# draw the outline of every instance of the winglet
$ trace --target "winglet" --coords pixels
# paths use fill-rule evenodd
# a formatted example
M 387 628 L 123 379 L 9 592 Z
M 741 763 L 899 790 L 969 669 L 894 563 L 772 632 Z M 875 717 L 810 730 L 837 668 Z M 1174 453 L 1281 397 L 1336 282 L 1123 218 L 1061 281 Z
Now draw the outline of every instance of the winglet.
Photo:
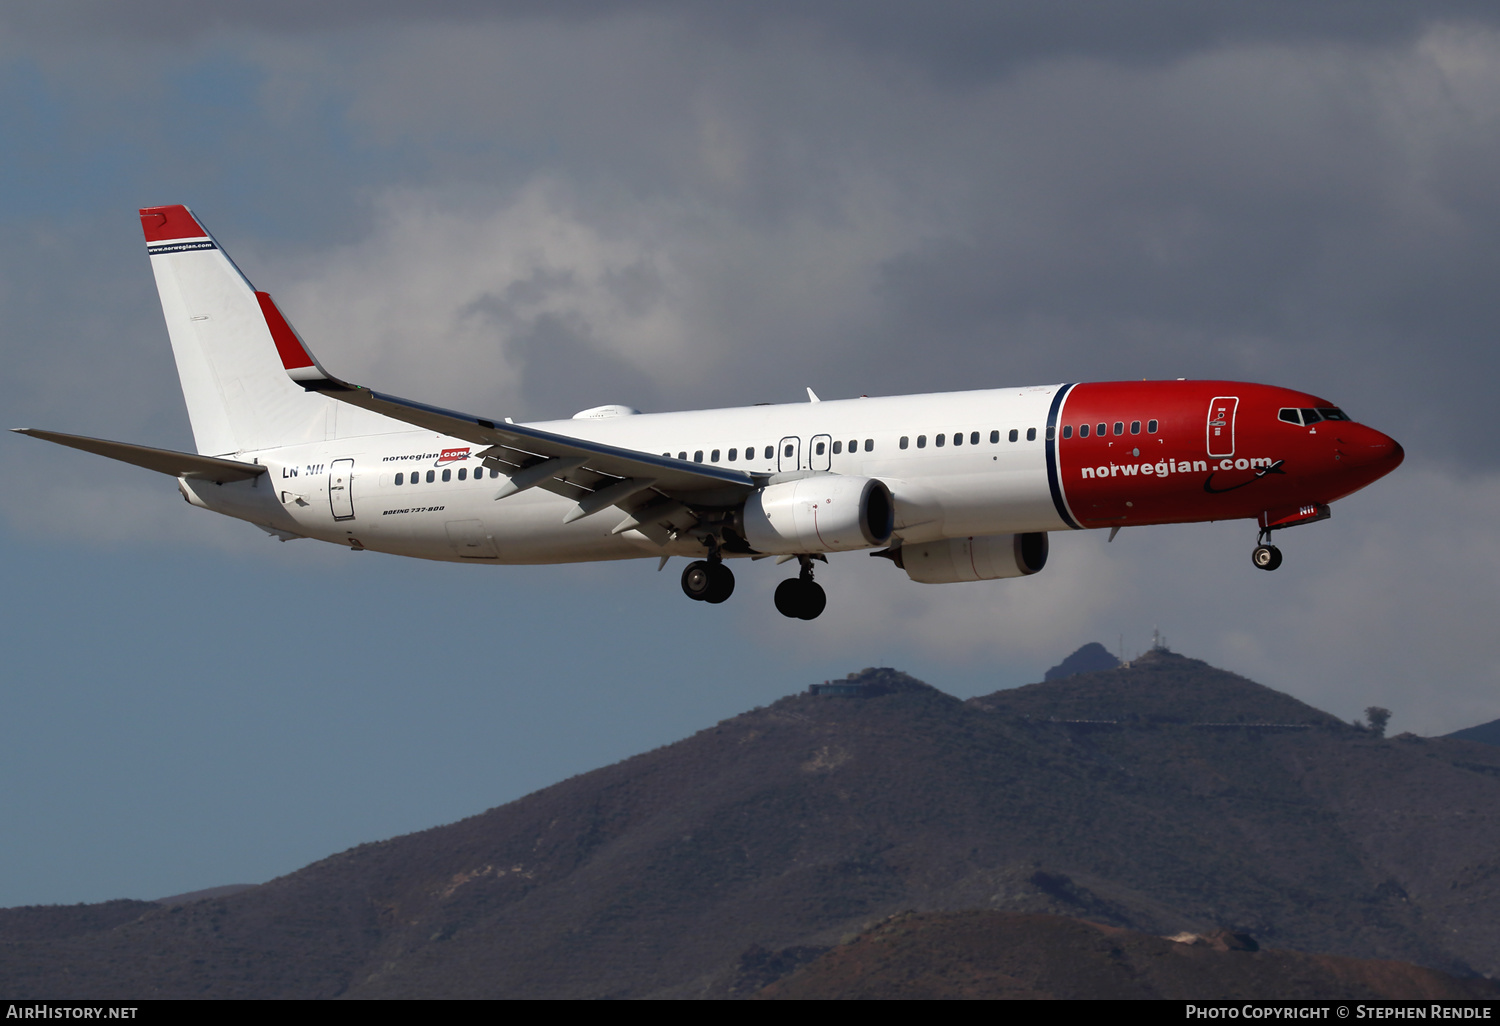
M 806 389 L 810 402 L 816 403 L 821 401 L 812 388 L 809 385 Z

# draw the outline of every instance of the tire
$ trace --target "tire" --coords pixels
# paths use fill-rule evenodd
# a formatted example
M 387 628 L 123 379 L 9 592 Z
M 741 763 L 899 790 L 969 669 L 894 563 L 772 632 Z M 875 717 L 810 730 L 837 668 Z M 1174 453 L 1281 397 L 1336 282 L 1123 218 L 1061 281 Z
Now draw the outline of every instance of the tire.
M 774 602 L 778 611 L 788 618 L 801 618 L 802 598 L 802 583 L 797 577 L 782 581 L 777 587 L 774 594 Z
M 721 563 L 717 564 L 709 564 L 709 585 L 703 600 L 711 604 L 722 603 L 732 595 L 735 585 L 735 579 L 732 571 Z
M 801 619 L 810 621 L 817 618 L 826 608 L 827 600 L 825 590 L 813 580 L 799 582 L 802 586 L 802 606 L 798 614 Z
M 1278 547 L 1271 545 L 1258 545 L 1252 553 L 1252 561 L 1257 568 L 1267 571 L 1273 571 L 1281 565 L 1283 557 Z
M 699 560 L 690 563 L 684 570 L 681 577 L 681 587 L 686 596 L 696 601 L 705 601 L 711 592 L 714 577 L 711 565 L 705 561 Z

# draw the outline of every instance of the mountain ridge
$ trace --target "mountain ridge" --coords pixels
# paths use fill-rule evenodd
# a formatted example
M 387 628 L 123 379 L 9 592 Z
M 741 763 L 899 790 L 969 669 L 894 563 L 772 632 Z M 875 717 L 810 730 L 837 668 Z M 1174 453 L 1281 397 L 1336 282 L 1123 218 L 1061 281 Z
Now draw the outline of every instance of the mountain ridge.
M 354 847 L 250 890 L 184 904 L 117 909 L 91 929 L 48 935 L 36 910 L 0 910 L 0 978 L 17 997 L 112 995 L 262 997 L 732 997 L 745 954 L 831 947 L 895 912 L 981 910 L 1062 915 L 1157 935 L 1235 929 L 1281 949 L 1412 962 L 1458 975 L 1500 972 L 1500 833 L 1488 811 L 1500 807 L 1500 751 L 1467 741 L 1382 738 L 1243 678 L 1169 652 L 1152 652 L 1129 664 L 962 701 L 897 671 L 875 668 L 850 677 L 850 694 L 791 695 L 668 744 L 448 825 Z

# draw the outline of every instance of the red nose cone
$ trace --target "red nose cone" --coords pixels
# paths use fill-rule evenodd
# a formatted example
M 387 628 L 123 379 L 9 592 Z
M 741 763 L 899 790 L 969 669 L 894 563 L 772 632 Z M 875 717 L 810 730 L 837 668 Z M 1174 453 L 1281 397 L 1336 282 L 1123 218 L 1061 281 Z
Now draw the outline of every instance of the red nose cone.
M 1361 425 L 1353 425 L 1349 431 L 1340 433 L 1340 449 L 1351 471 L 1355 472 L 1361 482 L 1366 484 L 1386 475 L 1397 468 L 1404 460 L 1404 449 L 1395 440 L 1381 432 Z
M 1366 458 L 1372 466 L 1378 466 L 1382 473 L 1390 473 L 1404 461 L 1404 449 L 1395 440 L 1380 432 L 1371 430 L 1372 440 L 1367 450 Z

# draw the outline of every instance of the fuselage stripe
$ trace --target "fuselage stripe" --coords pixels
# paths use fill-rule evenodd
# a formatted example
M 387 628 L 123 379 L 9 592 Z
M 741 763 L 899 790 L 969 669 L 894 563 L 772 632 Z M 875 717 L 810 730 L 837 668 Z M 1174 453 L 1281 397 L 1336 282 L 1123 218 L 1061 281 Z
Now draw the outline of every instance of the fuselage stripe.
M 1057 426 L 1061 409 L 1065 399 L 1077 383 L 1069 383 L 1060 387 L 1050 406 L 1046 427 L 1044 447 L 1045 451 L 1049 489 L 1056 511 L 1063 522 L 1073 529 L 1081 529 L 1069 510 L 1062 491 L 1059 471 Z

